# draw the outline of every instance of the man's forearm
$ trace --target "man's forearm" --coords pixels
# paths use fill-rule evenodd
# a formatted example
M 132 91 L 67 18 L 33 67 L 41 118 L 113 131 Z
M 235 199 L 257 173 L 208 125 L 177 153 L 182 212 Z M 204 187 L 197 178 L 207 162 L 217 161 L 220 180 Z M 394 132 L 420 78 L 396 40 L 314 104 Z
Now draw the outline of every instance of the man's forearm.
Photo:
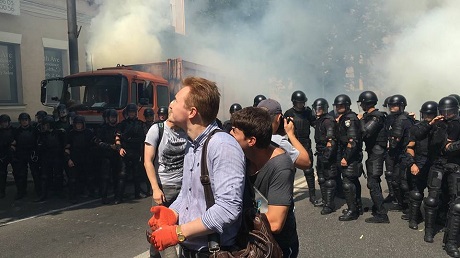
M 294 161 L 295 167 L 296 167 L 300 169 L 307 169 L 311 167 L 312 166 L 311 161 L 311 160 L 307 151 L 300 142 L 295 136 L 294 133 L 290 132 L 287 135 L 293 147 L 299 151 L 299 156 L 295 162 Z

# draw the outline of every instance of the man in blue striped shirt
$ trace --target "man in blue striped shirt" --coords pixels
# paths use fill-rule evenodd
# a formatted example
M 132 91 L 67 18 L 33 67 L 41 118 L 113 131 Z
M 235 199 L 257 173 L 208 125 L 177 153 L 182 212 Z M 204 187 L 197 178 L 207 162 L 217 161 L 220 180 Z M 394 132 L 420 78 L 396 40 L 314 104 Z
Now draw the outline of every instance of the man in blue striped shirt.
M 179 243 L 183 249 L 183 256 L 188 257 L 201 257 L 209 255 L 208 246 L 208 235 L 217 232 L 220 236 L 220 247 L 225 248 L 234 245 L 241 220 L 245 175 L 245 160 L 243 151 L 237 141 L 229 134 L 222 132 L 216 133 L 208 143 L 206 158 L 215 204 L 206 210 L 206 204 L 203 186 L 200 180 L 202 147 L 210 133 L 218 128 L 215 120 L 219 109 L 220 95 L 216 84 L 203 78 L 191 77 L 185 79 L 183 83 L 184 87 L 176 94 L 176 99 L 170 108 L 170 121 L 185 130 L 189 138 L 189 145 L 187 146 L 184 160 L 182 189 L 176 200 L 171 204 L 170 209 L 160 206 L 152 208 L 153 216 L 148 223 L 154 231 L 150 239 L 151 243 L 160 250 Z

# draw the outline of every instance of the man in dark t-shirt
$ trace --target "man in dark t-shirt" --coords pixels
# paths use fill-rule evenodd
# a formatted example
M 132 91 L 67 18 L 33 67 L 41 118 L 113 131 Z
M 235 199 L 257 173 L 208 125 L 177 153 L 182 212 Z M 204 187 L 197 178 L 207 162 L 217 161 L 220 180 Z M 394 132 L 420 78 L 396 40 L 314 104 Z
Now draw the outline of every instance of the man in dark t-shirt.
M 272 132 L 271 123 L 271 118 L 268 112 L 264 109 L 252 107 L 247 107 L 238 112 L 234 113 L 231 118 L 232 128 L 230 132 L 238 142 L 242 148 L 245 154 L 247 166 L 246 173 L 254 188 L 263 196 L 256 196 L 258 202 L 261 199 L 262 203 L 260 212 L 266 215 L 270 224 L 271 231 L 283 252 L 283 257 L 289 257 L 294 258 L 298 256 L 299 248 L 298 236 L 296 229 L 296 222 L 294 214 L 293 187 L 295 172 L 295 168 L 289 155 L 283 150 L 271 145 L 271 136 Z

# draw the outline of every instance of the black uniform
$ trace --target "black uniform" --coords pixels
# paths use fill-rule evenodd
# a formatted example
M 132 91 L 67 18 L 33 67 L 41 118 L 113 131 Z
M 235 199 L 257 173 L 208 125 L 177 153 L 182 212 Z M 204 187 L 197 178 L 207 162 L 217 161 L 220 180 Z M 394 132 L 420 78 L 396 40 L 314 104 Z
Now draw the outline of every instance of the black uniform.
M 338 219 L 346 221 L 347 220 L 355 219 L 362 213 L 361 186 L 359 179 L 363 171 L 361 161 L 362 163 L 362 141 L 360 123 L 356 115 L 357 114 L 348 109 L 340 118 L 338 122 L 338 166 L 341 171 L 343 179 L 343 187 L 348 208 L 346 213 Z M 340 163 L 343 158 L 347 161 L 347 167 L 342 167 Z
M 418 224 L 422 218 L 420 209 L 424 196 L 424 191 L 427 186 L 427 182 L 428 172 L 432 164 L 432 161 L 429 157 L 429 136 L 424 128 L 429 126 L 427 121 L 419 121 L 410 128 L 409 137 L 409 142 L 415 143 L 415 146 L 411 147 L 413 150 L 415 155 L 413 156 L 406 152 L 404 164 L 405 162 L 407 168 L 409 177 L 409 186 L 410 190 L 409 197 L 409 227 L 413 229 L 418 229 Z M 410 172 L 411 166 L 415 164 L 419 169 L 419 173 L 413 176 Z
M 25 196 L 27 192 L 27 184 L 28 168 L 30 168 L 32 175 L 34 183 L 36 193 L 40 196 L 40 187 L 39 170 L 37 150 L 38 132 L 36 127 L 30 125 L 25 127 L 20 126 L 14 130 L 15 150 L 12 163 L 13 167 L 13 173 L 18 193 L 17 198 L 21 198 Z
M 91 164 L 90 149 L 93 143 L 94 134 L 90 129 L 86 128 L 80 130 L 73 129 L 68 132 L 65 156 L 65 160 L 68 166 L 69 159 L 73 162 L 73 166 L 68 168 L 69 184 L 69 199 L 74 202 L 77 198 L 77 194 L 84 193 L 86 187 L 90 196 L 95 197 L 95 178 L 91 168 Z
M 337 151 L 336 128 L 335 118 L 329 114 L 325 114 L 315 120 L 315 135 L 317 162 L 317 167 L 318 180 L 320 187 L 324 204 L 321 214 L 329 214 L 335 210 L 334 200 L 336 188 L 337 166 Z M 330 146 L 327 145 L 329 141 Z
M 402 161 L 405 156 L 407 146 L 409 142 L 409 131 L 415 121 L 407 112 L 404 112 L 396 116 L 389 130 L 388 140 L 389 142 L 389 158 L 393 164 L 393 171 L 391 179 L 393 189 L 398 205 L 393 208 L 398 210 L 402 210 L 408 207 L 408 201 L 409 188 L 407 180 L 407 171 Z
M 304 148 L 306 149 L 313 165 L 313 153 L 311 148 L 310 131 L 310 126 L 313 126 L 315 119 L 313 115 L 312 111 L 309 107 L 305 107 L 302 111 L 298 111 L 293 108 L 288 109 L 284 114 L 285 117 L 291 117 L 294 119 L 295 131 L 295 135 Z M 316 195 L 315 190 L 315 177 L 313 168 L 309 168 L 303 171 L 309 188 L 310 201 L 314 200 Z
M 373 212 L 380 215 L 387 214 L 387 210 L 383 205 L 384 200 L 380 183 L 383 172 L 383 163 L 386 151 L 387 137 L 384 125 L 385 123 L 385 115 L 377 109 L 376 109 L 369 113 L 365 112 L 361 120 L 363 141 L 365 142 L 368 158 L 365 163 L 367 175 L 367 186 L 370 191 L 370 195 L 373 202 Z
M 134 183 L 134 191 L 135 198 L 139 198 L 141 195 L 140 190 L 140 170 L 139 168 L 144 139 L 145 139 L 143 122 L 136 118 L 132 119 L 128 118 L 119 123 L 119 137 L 122 145 L 117 148 L 123 148 L 126 152 L 125 156 L 122 159 L 122 163 L 120 173 L 118 177 L 118 184 L 116 198 L 117 203 L 122 201 L 123 197 L 126 180 L 128 174 L 132 175 Z
M 96 143 L 98 147 L 98 158 L 100 165 L 100 180 L 101 178 L 100 190 L 103 204 L 107 204 L 108 203 L 107 199 L 109 184 L 111 180 L 115 181 L 120 173 L 121 163 L 121 158 L 118 152 L 111 147 L 115 145 L 115 137 L 118 131 L 117 125 L 110 125 L 109 122 L 101 125 L 97 132 L 96 139 Z
M 0 198 L 6 197 L 5 196 L 5 192 L 7 176 L 8 172 L 7 167 L 9 166 L 7 165 L 11 163 L 11 156 L 12 152 L 11 145 L 13 143 L 14 139 L 13 133 L 13 129 L 10 125 L 8 128 L 0 128 Z
M 66 141 L 66 132 L 62 129 L 50 129 L 52 130 L 40 132 L 38 140 L 38 149 L 40 165 L 40 171 L 41 193 L 39 200 L 42 201 L 46 199 L 52 185 L 53 185 L 57 193 L 61 193 L 63 184 L 63 163 L 64 149 Z
M 394 161 L 390 155 L 389 152 L 388 143 L 388 139 L 387 142 L 387 150 L 385 153 L 384 161 L 385 165 L 385 178 L 387 185 L 389 193 L 387 197 L 386 197 L 384 201 L 386 202 L 390 202 L 394 200 L 396 200 L 394 196 L 393 186 L 392 182 L 392 178 L 394 170 Z M 391 127 L 394 122 L 394 121 L 397 116 L 396 114 L 391 114 L 391 113 L 386 115 L 385 124 L 385 130 L 387 135 L 389 135 L 392 127 Z

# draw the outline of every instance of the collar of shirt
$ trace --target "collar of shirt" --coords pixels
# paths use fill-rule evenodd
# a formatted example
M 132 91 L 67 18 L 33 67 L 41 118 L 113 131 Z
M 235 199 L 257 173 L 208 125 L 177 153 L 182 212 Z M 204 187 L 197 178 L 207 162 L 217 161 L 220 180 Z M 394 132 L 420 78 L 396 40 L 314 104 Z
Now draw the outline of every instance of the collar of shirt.
M 209 124 L 205 130 L 194 140 L 191 140 L 189 137 L 188 139 L 194 151 L 201 145 L 205 143 L 204 142 L 209 134 L 216 129 L 220 129 L 219 128 L 215 120 L 210 124 Z

